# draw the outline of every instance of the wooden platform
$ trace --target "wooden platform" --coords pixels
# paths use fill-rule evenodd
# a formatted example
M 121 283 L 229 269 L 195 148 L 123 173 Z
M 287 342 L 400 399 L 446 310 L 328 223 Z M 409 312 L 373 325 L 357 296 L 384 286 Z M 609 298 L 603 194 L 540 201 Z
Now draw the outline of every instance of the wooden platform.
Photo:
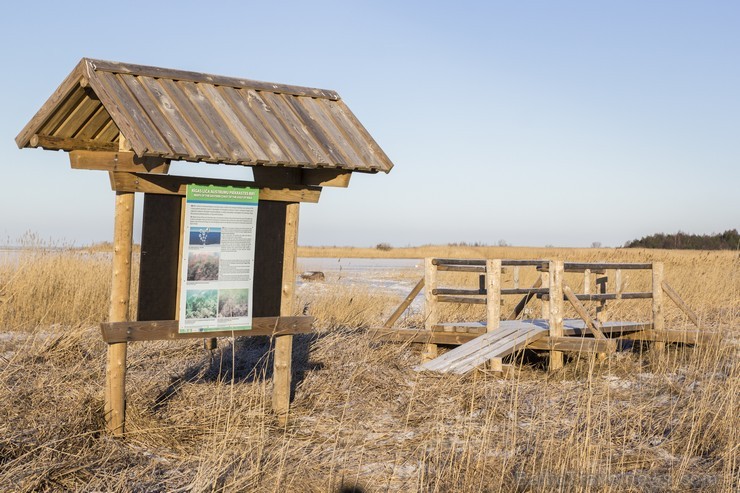
M 510 321 L 506 328 L 502 327 L 493 332 L 482 335 L 420 366 L 418 370 L 434 371 L 448 373 L 463 374 L 494 358 L 500 358 L 525 347 L 529 343 L 547 335 L 548 329 L 523 321 Z

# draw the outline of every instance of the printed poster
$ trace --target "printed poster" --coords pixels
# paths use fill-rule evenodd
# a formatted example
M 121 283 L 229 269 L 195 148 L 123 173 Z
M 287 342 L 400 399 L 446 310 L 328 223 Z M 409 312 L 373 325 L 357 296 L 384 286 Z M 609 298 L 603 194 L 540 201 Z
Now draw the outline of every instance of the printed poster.
M 252 312 L 254 257 L 259 189 L 248 188 L 188 185 L 187 189 L 181 273 L 179 332 L 184 333 L 232 330 L 250 330 L 252 326 Z

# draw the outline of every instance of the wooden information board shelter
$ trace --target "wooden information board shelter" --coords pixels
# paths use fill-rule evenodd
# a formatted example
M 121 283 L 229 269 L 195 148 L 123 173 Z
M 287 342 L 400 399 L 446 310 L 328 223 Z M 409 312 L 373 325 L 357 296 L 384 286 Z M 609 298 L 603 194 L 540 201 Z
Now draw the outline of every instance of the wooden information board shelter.
M 108 171 L 115 196 L 115 223 L 111 303 L 108 322 L 101 325 L 104 340 L 109 344 L 105 397 L 106 422 L 110 433 L 123 434 L 125 427 L 125 385 L 127 342 L 134 341 L 266 335 L 274 337 L 273 408 L 282 421 L 287 415 L 290 395 L 292 334 L 311 331 L 312 318 L 294 316 L 294 304 L 299 206 L 301 202 L 318 202 L 322 187 L 348 187 L 352 172 L 388 172 L 394 166 L 335 91 L 261 82 L 229 77 L 87 59 L 82 60 L 15 139 L 19 148 L 32 147 L 68 151 L 72 168 Z M 188 184 L 252 187 L 260 189 L 254 273 L 253 327 L 251 331 L 178 334 L 179 267 L 183 236 L 184 195 Z M 171 160 L 253 166 L 254 181 L 224 180 L 168 175 Z M 144 193 L 139 293 L 137 321 L 128 321 L 134 210 L 134 193 Z

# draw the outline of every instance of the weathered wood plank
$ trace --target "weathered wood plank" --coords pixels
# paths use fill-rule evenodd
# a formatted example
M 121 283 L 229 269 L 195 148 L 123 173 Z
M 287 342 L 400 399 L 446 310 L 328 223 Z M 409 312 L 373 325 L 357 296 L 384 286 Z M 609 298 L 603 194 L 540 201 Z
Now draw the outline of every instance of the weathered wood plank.
M 148 116 L 154 127 L 175 156 L 182 157 L 192 155 L 192 151 L 183 144 L 183 139 L 170 122 L 158 101 L 147 89 L 145 84 L 141 81 L 139 77 L 121 77 L 119 80 L 124 83 L 131 93 Z
M 249 134 L 263 151 L 269 154 L 271 162 L 279 164 L 295 162 L 301 162 L 302 152 L 297 156 L 293 156 L 287 146 L 283 146 L 279 139 L 274 136 L 267 127 L 252 110 L 236 89 L 229 87 L 220 86 L 213 88 L 224 101 L 224 103 L 237 110 L 235 116 L 241 124 L 245 132 Z
M 257 163 L 278 162 L 278 157 L 273 154 L 269 146 L 263 147 L 245 127 L 240 117 L 234 111 L 230 103 L 225 100 L 223 95 L 213 86 L 206 84 L 197 86 L 199 93 L 205 96 L 210 102 L 212 107 L 216 109 L 219 117 L 221 117 L 243 148 L 247 150 L 253 162 Z
M 201 134 L 208 131 L 222 144 L 229 156 L 229 162 L 237 163 L 250 164 L 255 163 L 257 159 L 256 155 L 251 148 L 245 147 L 233 133 L 227 130 L 228 124 L 211 103 L 205 95 L 203 87 L 187 81 L 179 81 L 177 85 L 187 98 L 190 103 L 196 110 L 205 123 L 206 127 L 198 129 Z
M 361 125 L 358 128 L 358 123 L 356 119 L 351 119 L 345 110 L 343 105 L 317 98 L 316 102 L 319 106 L 323 107 L 325 112 L 331 114 L 334 119 L 338 124 L 338 127 L 342 129 L 346 139 L 350 141 L 356 151 L 361 155 L 362 161 L 372 168 L 383 169 L 386 167 L 385 163 L 378 155 L 378 146 Z
M 120 77 L 112 74 L 100 74 L 99 80 L 105 85 L 108 94 L 114 97 L 122 114 L 126 114 L 136 129 L 135 135 L 130 135 L 124 131 L 124 135 L 130 140 L 133 147 L 139 155 L 150 154 L 163 155 L 176 154 L 170 147 L 153 122 Z M 137 137 L 143 142 L 143 146 L 139 148 L 141 144 Z
M 546 331 L 538 328 L 531 328 L 527 330 L 521 330 L 514 336 L 501 341 L 493 348 L 479 351 L 472 357 L 452 365 L 447 371 L 459 374 L 463 374 L 494 358 L 500 358 L 520 349 L 524 349 L 529 342 L 545 335 Z
M 178 112 L 189 128 L 193 130 L 192 138 L 196 136 L 199 143 L 207 152 L 208 157 L 207 160 L 212 161 L 232 162 L 232 158 L 228 151 L 216 136 L 215 130 L 210 127 L 191 102 L 189 98 L 185 96 L 184 90 L 177 82 L 167 79 L 161 79 L 157 81 L 166 95 L 176 106 Z
M 510 337 L 515 337 L 522 330 L 528 330 L 532 327 L 524 327 L 520 328 L 503 328 L 493 333 L 487 333 L 448 352 L 436 358 L 421 365 L 421 369 L 432 371 L 443 371 L 452 367 L 452 365 L 472 357 L 480 351 L 488 350 L 492 350 L 496 348 Z M 492 357 L 498 356 L 492 353 Z
M 361 133 L 365 141 L 369 144 L 371 151 L 377 158 L 380 163 L 376 169 L 373 165 L 369 166 L 370 171 L 383 171 L 388 172 L 393 166 L 392 162 L 382 149 L 352 112 L 345 104 L 343 100 L 339 100 L 335 103 L 342 111 L 349 121 L 353 123 L 353 129 Z
M 189 149 L 191 156 L 197 159 L 207 158 L 210 154 L 208 149 L 204 147 L 201 139 L 183 114 L 179 109 L 158 80 L 148 77 L 140 77 L 139 80 L 155 100 L 163 118 L 167 120 L 170 125 L 181 139 L 183 144 Z
M 119 191 L 127 191 L 159 194 L 186 195 L 186 189 L 188 184 L 212 185 L 242 187 L 253 187 L 260 188 L 260 200 L 291 202 L 318 202 L 321 190 L 320 188 L 300 185 L 294 186 L 288 186 L 278 189 L 263 187 L 258 183 L 232 180 L 219 180 L 206 178 L 119 172 L 111 172 L 112 189 Z
M 89 140 L 95 140 L 112 120 L 104 106 L 101 103 L 98 108 L 90 118 L 79 130 L 73 137 L 76 139 Z
M 94 94 L 90 89 L 84 92 L 82 100 L 76 104 L 71 112 L 62 120 L 57 129 L 52 132 L 47 133 L 57 137 L 66 138 L 73 138 L 84 125 L 96 112 L 102 105 L 98 98 Z
M 320 130 L 333 145 L 350 163 L 356 165 L 360 163 L 365 163 L 369 166 L 373 166 L 372 156 L 366 157 L 347 134 L 337 124 L 328 108 L 335 103 L 324 100 L 322 105 L 319 101 L 311 98 L 301 98 L 291 97 L 292 100 L 306 110 L 311 121 L 315 123 L 316 130 Z
M 259 97 L 263 105 L 261 115 L 272 112 L 279 117 L 278 125 L 283 128 L 287 128 L 293 141 L 299 145 L 305 155 L 310 156 L 313 165 L 328 165 L 335 166 L 336 164 L 324 151 L 321 146 L 308 131 L 304 124 L 292 110 L 286 99 L 294 96 L 283 96 L 265 92 L 261 92 Z
M 313 317 L 301 316 L 281 316 L 277 317 L 254 317 L 252 330 L 199 332 L 191 333 L 179 333 L 179 320 L 173 320 L 106 323 L 100 325 L 104 342 L 111 344 L 138 341 L 173 340 L 239 336 L 277 336 L 312 332 Z
M 248 119 L 251 127 L 256 128 L 264 127 L 281 147 L 291 158 L 295 164 L 304 165 L 316 165 L 317 161 L 312 154 L 302 147 L 298 141 L 293 137 L 284 124 L 269 107 L 266 101 L 262 99 L 259 92 L 252 90 L 240 90 L 234 89 L 234 101 L 237 97 L 243 101 L 246 107 L 242 114 Z

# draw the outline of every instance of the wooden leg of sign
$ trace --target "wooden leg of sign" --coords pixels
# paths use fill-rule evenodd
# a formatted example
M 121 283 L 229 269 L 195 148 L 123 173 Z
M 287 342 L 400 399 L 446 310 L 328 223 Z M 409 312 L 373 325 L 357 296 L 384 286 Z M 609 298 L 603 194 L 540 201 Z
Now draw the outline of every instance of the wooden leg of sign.
M 134 200 L 134 193 L 128 192 L 117 192 L 115 207 L 114 240 L 113 269 L 109 321 L 118 322 L 128 320 L 131 280 L 131 264 Z M 122 435 L 125 430 L 125 387 L 127 343 L 112 343 L 108 347 L 108 358 L 106 376 L 105 407 L 106 426 L 108 431 L 114 435 Z
M 286 206 L 284 249 L 281 295 L 280 316 L 286 316 L 293 315 L 295 300 L 295 287 L 299 214 L 299 203 L 291 203 Z M 273 410 L 277 414 L 280 425 L 285 425 L 287 421 L 290 402 L 293 335 L 284 335 L 275 337 L 273 380 Z

